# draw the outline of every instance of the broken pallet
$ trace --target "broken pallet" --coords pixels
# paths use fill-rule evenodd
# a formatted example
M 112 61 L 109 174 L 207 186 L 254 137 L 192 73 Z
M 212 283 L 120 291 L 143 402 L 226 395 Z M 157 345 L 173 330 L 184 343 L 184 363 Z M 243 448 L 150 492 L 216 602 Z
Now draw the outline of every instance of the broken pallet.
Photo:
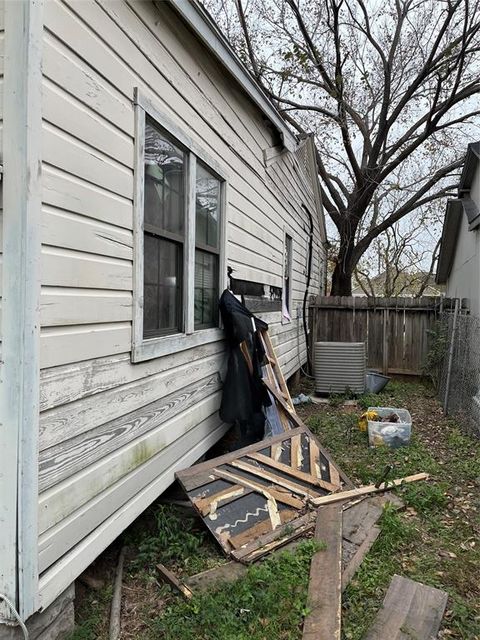
M 282 526 L 288 524 L 295 529 L 305 532 L 307 523 L 301 519 L 310 501 L 352 484 L 301 422 L 302 426 L 215 459 L 204 462 L 175 474 L 194 506 L 225 552 L 244 562 L 253 561 L 247 557 L 252 552 L 254 560 L 261 556 L 255 541 L 260 539 L 269 546 L 282 535 Z

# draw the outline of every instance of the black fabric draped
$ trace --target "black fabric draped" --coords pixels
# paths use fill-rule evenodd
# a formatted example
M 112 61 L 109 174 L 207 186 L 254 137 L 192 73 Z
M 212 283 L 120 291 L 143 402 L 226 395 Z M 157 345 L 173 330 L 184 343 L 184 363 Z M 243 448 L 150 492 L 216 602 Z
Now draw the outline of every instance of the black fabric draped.
M 219 306 L 229 347 L 228 369 L 223 386 L 223 393 L 219 416 L 226 422 L 231 424 L 238 422 L 244 435 L 248 433 L 258 439 L 262 438 L 265 419 L 263 407 L 271 404 L 267 390 L 262 381 L 262 366 L 265 360 L 265 352 L 258 331 L 268 329 L 268 325 L 260 319 L 255 317 L 229 290 L 225 290 L 220 299 Z M 240 348 L 242 341 L 246 346 L 251 359 L 253 371 L 251 375 L 246 359 Z

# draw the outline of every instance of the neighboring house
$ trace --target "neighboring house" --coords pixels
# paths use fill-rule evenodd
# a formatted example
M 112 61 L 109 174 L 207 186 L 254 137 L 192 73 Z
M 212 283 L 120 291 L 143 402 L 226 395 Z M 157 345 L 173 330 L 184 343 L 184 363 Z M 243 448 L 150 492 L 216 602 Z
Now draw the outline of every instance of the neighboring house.
M 480 141 L 468 145 L 463 169 L 458 190 L 458 198 L 448 200 L 443 228 L 440 252 L 436 278 L 437 283 L 446 285 L 446 297 L 464 299 L 463 306 L 469 308 L 471 313 L 480 316 L 480 162 Z
M 420 271 L 421 272 L 401 272 L 397 274 L 390 274 L 391 282 L 387 284 L 387 273 L 382 273 L 369 279 L 369 281 L 364 281 L 364 288 L 357 281 L 352 291 L 352 295 L 358 297 L 360 296 L 385 297 L 385 292 L 388 288 L 393 289 L 393 295 L 396 297 L 417 297 L 427 278 L 427 284 L 424 289 L 422 295 L 435 297 L 443 295 L 444 291 L 444 287 L 436 284 L 434 275 L 429 275 L 428 273 Z
M 216 302 L 227 281 L 227 265 L 239 281 L 256 283 L 284 298 L 271 312 L 255 311 L 268 322 L 285 376 L 293 374 L 307 358 L 300 311 L 305 294 L 311 226 L 312 264 L 309 294 L 324 293 L 325 237 L 312 138 L 298 142 L 198 3 L 182 0 L 157 2 L 130 0 L 29 0 L 1 3 L 3 98 L 3 259 L 0 511 L 0 594 L 7 595 L 24 619 L 53 603 L 77 576 L 173 481 L 175 471 L 192 465 L 227 429 L 218 416 L 225 351 Z M 0 620 L 13 620 L 12 609 L 0 600 Z

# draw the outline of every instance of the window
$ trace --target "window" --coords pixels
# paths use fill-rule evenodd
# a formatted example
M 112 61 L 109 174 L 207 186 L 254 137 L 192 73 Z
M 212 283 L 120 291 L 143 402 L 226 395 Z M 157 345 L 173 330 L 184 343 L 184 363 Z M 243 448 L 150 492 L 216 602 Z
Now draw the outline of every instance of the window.
M 221 182 L 205 167 L 197 162 L 196 177 L 196 198 L 195 271 L 195 329 L 218 325 L 218 309 L 217 305 L 218 295 L 219 230 L 221 199 Z
M 289 234 L 285 233 L 284 244 L 283 276 L 282 299 L 282 321 L 287 322 L 291 321 L 292 286 L 292 238 Z
M 134 320 L 132 357 L 134 361 L 144 360 L 212 341 L 220 338 L 218 304 L 220 290 L 224 285 L 224 252 L 222 239 L 225 225 L 224 207 L 226 183 L 214 161 L 210 159 L 145 98 L 136 91 L 136 142 L 134 252 Z
M 144 337 L 158 336 L 182 331 L 183 258 L 184 254 L 185 226 L 186 154 L 148 118 L 145 124 L 144 184 L 144 309 L 143 333 Z

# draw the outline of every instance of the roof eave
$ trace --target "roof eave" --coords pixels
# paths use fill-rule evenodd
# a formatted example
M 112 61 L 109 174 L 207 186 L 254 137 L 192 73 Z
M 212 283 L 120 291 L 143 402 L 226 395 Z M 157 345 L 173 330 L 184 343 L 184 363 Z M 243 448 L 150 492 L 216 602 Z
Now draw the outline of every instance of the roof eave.
M 196 0 L 168 0 L 173 9 L 178 13 L 202 42 L 230 73 L 248 96 L 257 105 L 279 133 L 283 144 L 289 151 L 294 152 L 297 146 L 296 138 L 288 128 L 283 119 L 253 77 L 234 52 L 226 39 L 216 27 L 208 14 Z
M 459 188 L 459 197 L 470 191 L 477 166 L 480 159 L 480 142 L 477 142 L 468 144 L 464 165 L 460 179 Z
M 452 199 L 447 201 L 447 208 L 442 233 L 440 252 L 435 280 L 436 284 L 446 284 L 453 265 L 458 234 L 462 217 L 464 215 L 462 201 L 458 199 Z

